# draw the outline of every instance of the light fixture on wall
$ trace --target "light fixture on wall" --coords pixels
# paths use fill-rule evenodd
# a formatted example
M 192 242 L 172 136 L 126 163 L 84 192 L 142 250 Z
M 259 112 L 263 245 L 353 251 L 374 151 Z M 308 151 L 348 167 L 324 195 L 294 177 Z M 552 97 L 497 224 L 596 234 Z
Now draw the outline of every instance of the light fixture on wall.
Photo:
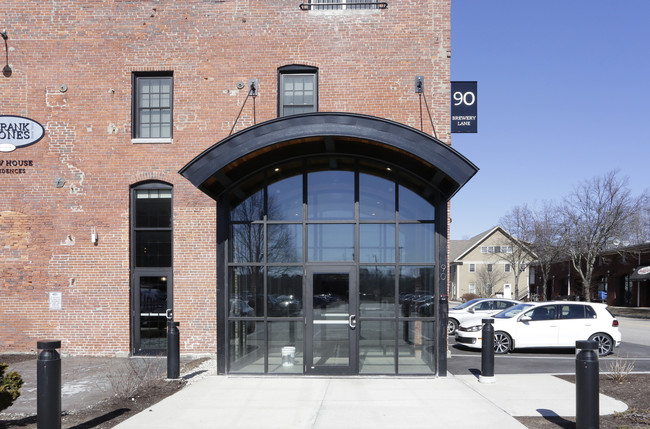
M 96 245 L 97 245 L 98 241 L 98 235 L 97 235 L 95 227 L 93 227 L 95 226 L 91 227 L 91 242 Z
M 8 36 L 6 30 L 1 32 L 0 33 L 0 34 L 4 40 L 5 45 L 6 59 L 6 64 L 3 69 L 2 72 L 5 77 L 10 77 L 12 73 L 12 70 L 8 62 L 8 41 L 7 43 Z

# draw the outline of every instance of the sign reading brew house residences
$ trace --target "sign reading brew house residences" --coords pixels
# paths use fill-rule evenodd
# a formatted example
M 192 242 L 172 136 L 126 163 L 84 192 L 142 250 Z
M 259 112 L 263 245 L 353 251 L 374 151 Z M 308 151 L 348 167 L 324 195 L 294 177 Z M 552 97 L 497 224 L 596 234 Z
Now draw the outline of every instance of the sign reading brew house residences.
M 477 81 L 464 81 L 462 82 L 451 82 L 451 133 L 477 133 Z
M 31 119 L 19 116 L 5 115 L 0 115 L 0 152 L 11 152 L 18 148 L 28 146 L 37 142 L 44 137 L 44 129 L 42 125 Z

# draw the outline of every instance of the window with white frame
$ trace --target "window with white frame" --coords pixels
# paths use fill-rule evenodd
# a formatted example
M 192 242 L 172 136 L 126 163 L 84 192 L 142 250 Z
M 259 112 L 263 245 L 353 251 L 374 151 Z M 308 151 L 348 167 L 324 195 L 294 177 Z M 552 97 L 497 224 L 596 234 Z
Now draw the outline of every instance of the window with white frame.
M 469 293 L 474 294 L 476 293 L 476 284 L 474 283 L 469 283 Z
M 474 272 L 476 271 L 476 267 L 475 264 L 471 263 L 470 265 L 469 263 L 469 272 Z
M 511 272 L 511 265 L 509 263 L 505 263 L 507 264 L 504 264 L 504 272 L 508 273 Z
M 133 74 L 133 113 L 132 138 L 146 142 L 171 142 L 172 135 L 173 91 L 173 77 L 171 72 L 143 72 Z

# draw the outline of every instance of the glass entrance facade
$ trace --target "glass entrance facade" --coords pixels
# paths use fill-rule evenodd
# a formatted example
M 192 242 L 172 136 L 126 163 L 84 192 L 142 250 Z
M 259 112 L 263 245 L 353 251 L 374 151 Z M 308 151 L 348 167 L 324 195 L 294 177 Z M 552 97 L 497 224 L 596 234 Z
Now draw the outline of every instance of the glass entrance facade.
M 389 166 L 365 168 L 361 161 L 350 158 L 321 157 L 287 163 L 250 177 L 229 193 L 229 228 L 227 252 L 226 299 L 227 371 L 231 373 L 268 374 L 307 373 L 331 373 L 380 375 L 415 374 L 430 375 L 435 373 L 436 342 L 435 333 L 435 213 L 434 204 L 410 189 L 408 176 Z

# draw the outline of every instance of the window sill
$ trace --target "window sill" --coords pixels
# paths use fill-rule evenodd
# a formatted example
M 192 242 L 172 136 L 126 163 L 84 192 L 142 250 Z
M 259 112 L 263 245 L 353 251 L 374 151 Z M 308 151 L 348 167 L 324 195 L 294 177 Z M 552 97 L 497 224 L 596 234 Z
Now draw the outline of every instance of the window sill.
M 171 138 L 132 138 L 131 141 L 132 144 L 169 144 L 173 143 L 173 139 Z

